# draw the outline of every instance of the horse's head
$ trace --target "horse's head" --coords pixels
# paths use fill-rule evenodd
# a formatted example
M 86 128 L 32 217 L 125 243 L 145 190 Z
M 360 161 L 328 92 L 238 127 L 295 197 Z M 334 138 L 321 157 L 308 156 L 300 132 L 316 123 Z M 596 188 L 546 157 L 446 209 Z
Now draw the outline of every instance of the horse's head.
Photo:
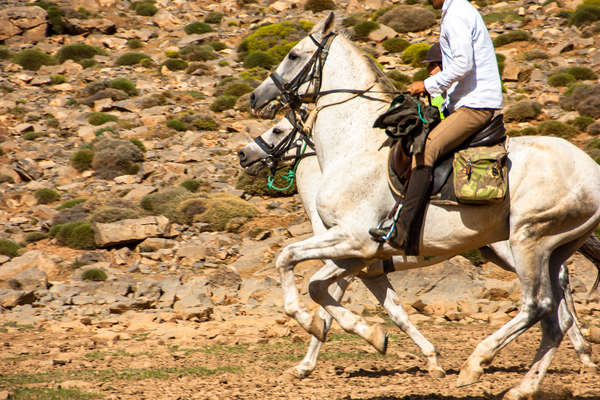
M 333 30 L 334 22 L 334 14 L 331 13 L 315 25 L 310 35 L 301 40 L 292 48 L 279 65 L 273 74 L 262 82 L 250 95 L 250 104 L 253 111 L 258 112 L 270 102 L 278 97 L 281 93 L 280 86 L 291 84 L 296 87 L 291 88 L 295 94 L 301 97 L 309 95 L 311 90 L 315 90 L 315 85 L 311 85 L 310 69 L 316 61 L 315 54 L 319 49 L 319 44 L 323 44 L 324 41 Z M 279 80 L 276 84 L 275 80 Z
M 259 171 L 266 164 L 259 162 L 268 159 L 270 151 L 278 147 L 292 132 L 294 128 L 290 121 L 286 118 L 282 118 L 272 127 L 243 147 L 238 153 L 239 160 L 242 167 L 246 168 L 246 173 L 255 176 Z

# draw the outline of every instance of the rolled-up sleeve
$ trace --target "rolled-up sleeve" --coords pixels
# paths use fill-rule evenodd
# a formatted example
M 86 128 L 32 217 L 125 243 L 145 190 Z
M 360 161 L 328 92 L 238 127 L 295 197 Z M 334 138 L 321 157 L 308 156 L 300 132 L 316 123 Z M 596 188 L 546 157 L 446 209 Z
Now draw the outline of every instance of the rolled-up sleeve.
M 472 22 L 465 18 L 454 19 L 444 21 L 443 32 L 444 37 L 440 42 L 442 51 L 447 57 L 443 58 L 444 62 L 442 71 L 428 78 L 424 81 L 425 87 L 428 93 L 434 97 L 440 95 L 449 88 L 455 82 L 466 76 L 473 68 L 474 61 L 472 32 L 473 26 Z

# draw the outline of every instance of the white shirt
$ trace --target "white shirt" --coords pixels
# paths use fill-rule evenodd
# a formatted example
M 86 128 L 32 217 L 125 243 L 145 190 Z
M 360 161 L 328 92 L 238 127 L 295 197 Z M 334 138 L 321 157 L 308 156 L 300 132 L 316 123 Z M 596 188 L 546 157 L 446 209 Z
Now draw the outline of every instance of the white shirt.
M 445 0 L 442 9 L 440 41 L 443 70 L 423 81 L 427 91 L 433 98 L 447 91 L 445 107 L 451 112 L 460 107 L 501 109 L 503 103 L 501 83 L 494 47 L 484 22 L 478 11 L 466 0 Z

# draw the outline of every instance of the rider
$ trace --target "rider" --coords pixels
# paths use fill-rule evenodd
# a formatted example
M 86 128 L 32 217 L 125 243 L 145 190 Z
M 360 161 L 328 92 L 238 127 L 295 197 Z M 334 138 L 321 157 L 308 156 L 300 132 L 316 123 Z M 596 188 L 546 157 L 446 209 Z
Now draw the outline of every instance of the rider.
M 429 134 L 423 152 L 413 156 L 412 172 L 396 227 L 388 242 L 394 247 L 404 250 L 406 255 L 417 255 L 420 238 L 420 232 L 430 191 L 432 179 L 433 166 L 438 159 L 456 148 L 469 137 L 488 124 L 496 110 L 501 109 L 503 101 L 500 77 L 493 44 L 481 15 L 467 0 L 430 0 L 434 9 L 442 9 L 440 36 L 443 70 L 423 81 L 414 82 L 406 88 L 411 95 L 418 95 L 426 92 L 434 98 L 446 91 L 447 95 L 443 105 L 449 114 Z M 376 230 L 371 230 L 372 236 L 377 236 Z
M 423 62 L 427 66 L 427 70 L 430 77 L 442 71 L 442 55 L 439 43 L 438 41 L 429 48 L 429 49 Z M 443 106 L 444 98 L 446 96 L 441 94 L 431 99 L 431 104 L 440 110 L 440 116 L 443 120 L 445 117 Z

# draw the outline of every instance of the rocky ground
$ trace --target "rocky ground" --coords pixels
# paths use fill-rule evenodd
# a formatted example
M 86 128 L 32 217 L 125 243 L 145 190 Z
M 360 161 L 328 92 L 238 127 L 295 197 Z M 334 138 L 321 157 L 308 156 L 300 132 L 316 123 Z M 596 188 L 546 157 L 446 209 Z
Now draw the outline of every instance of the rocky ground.
M 415 345 L 392 324 L 360 282 L 352 283 L 343 302 L 373 323 L 383 323 L 393 336 L 388 356 L 378 356 L 364 342 L 334 327 L 316 372 L 302 382 L 281 373 L 301 360 L 309 337 L 283 314 L 281 291 L 273 261 L 281 247 L 310 236 L 311 230 L 297 195 L 276 197 L 262 185 L 252 186 L 242 183 L 236 150 L 274 124 L 248 113 L 248 93 L 269 69 L 252 68 L 245 39 L 264 24 L 292 20 L 318 21 L 328 11 L 306 11 L 304 0 L 258 1 L 210 1 L 156 0 L 154 15 L 143 15 L 145 5 L 119 0 L 58 0 L 53 4 L 0 1 L 0 142 L 0 380 L 0 398 L 202 399 L 207 398 L 494 399 L 522 377 L 538 346 L 537 327 L 503 351 L 480 383 L 465 389 L 454 389 L 457 370 L 478 341 L 517 313 L 520 287 L 514 276 L 472 254 L 420 270 L 393 273 L 391 279 L 413 321 L 442 353 L 447 378 L 430 379 Z M 568 138 L 597 159 L 600 114 L 598 74 L 600 70 L 600 28 L 593 16 L 581 24 L 574 20 L 579 1 L 477 2 L 495 39 L 517 32 L 527 33 L 518 40 L 497 41 L 497 52 L 504 56 L 505 113 L 511 134 L 554 134 Z M 397 36 L 412 44 L 437 40 L 437 15 L 428 8 L 417 28 L 389 27 L 382 23 L 359 35 L 359 24 L 347 22 L 351 15 L 364 22 L 376 13 L 403 2 L 383 0 L 353 1 L 334 1 L 336 15 L 355 36 L 357 44 L 373 55 L 401 86 L 422 68 L 391 48 L 388 40 Z M 578 373 L 580 366 L 570 344 L 564 342 L 545 383 L 543 398 L 600 399 L 598 375 Z M 568 261 L 576 306 L 584 333 L 592 343 L 596 361 L 600 350 L 600 294 L 587 295 L 597 271 L 589 261 L 577 254 Z M 311 304 L 305 284 L 321 262 L 305 262 L 296 269 L 305 304 Z

